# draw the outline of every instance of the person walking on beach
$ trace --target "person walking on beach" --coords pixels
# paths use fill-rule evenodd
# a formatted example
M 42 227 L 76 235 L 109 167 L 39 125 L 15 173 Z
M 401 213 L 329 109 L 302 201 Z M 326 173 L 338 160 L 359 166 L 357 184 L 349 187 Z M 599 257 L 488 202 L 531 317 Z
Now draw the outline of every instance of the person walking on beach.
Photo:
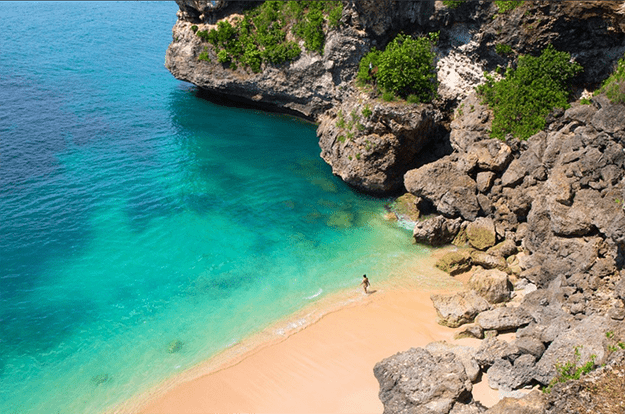
M 367 274 L 363 275 L 363 279 L 361 283 L 362 287 L 363 286 L 365 294 L 368 294 L 368 290 L 367 290 L 370 285 L 370 283 L 366 275 Z

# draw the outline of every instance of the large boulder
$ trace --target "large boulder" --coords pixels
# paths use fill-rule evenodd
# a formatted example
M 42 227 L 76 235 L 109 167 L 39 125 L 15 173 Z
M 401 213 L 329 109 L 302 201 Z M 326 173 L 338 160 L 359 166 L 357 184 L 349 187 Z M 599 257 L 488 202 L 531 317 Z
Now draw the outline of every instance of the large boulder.
M 524 307 L 502 307 L 480 313 L 475 320 L 476 324 L 480 325 L 485 330 L 489 330 L 506 331 L 518 328 L 529 324 L 534 321 L 533 317 Z
M 506 391 L 512 391 L 530 383 L 533 379 L 533 372 L 535 365 L 535 358 L 529 354 L 524 354 L 517 358 L 512 362 L 506 359 L 497 359 L 487 371 L 488 379 L 488 383 L 491 388 Z
M 476 182 L 465 173 L 458 169 L 455 163 L 448 156 L 438 160 L 407 172 L 404 177 L 404 185 L 409 192 L 430 201 L 438 212 L 449 218 L 460 217 L 472 221 L 476 219 L 480 209 L 476 195 L 477 189 Z
M 471 252 L 467 250 L 461 250 L 449 252 L 444 255 L 436 262 L 435 266 L 440 269 L 448 273 L 453 276 L 462 273 L 469 271 L 472 267 Z
M 461 227 L 462 220 L 461 218 L 449 219 L 442 216 L 435 216 L 425 220 L 417 222 L 413 231 L 413 236 L 416 243 L 428 244 L 434 246 L 440 246 L 451 243 L 453 241 Z
M 478 294 L 486 299 L 490 303 L 494 304 L 503 302 L 508 300 L 512 289 L 512 285 L 509 281 L 508 276 L 505 272 L 495 269 L 486 270 L 484 269 L 478 269 L 473 274 L 470 279 L 468 284 L 471 289 L 475 290 Z
M 466 152 L 473 154 L 477 157 L 477 167 L 483 170 L 494 171 L 501 171 L 505 168 L 512 158 L 512 153 L 510 147 L 502 141 L 493 139 L 489 139 L 476 142 L 469 145 Z
M 497 235 L 494 222 L 492 218 L 480 217 L 467 225 L 466 232 L 469 244 L 473 247 L 479 250 L 485 250 L 495 245 L 497 239 Z
M 536 365 L 534 379 L 546 386 L 558 374 L 557 369 L 558 364 L 562 365 L 570 362 L 578 367 L 592 360 L 598 365 L 604 362 L 606 355 L 606 346 L 607 342 L 606 333 L 613 330 L 615 325 L 609 318 L 593 315 L 585 319 L 573 327 L 560 333 L 545 351 Z
M 507 261 L 503 257 L 489 254 L 485 252 L 477 250 L 472 250 L 471 255 L 472 263 L 477 266 L 480 266 L 485 269 L 497 269 L 501 271 L 507 270 L 508 266 Z
M 457 401 L 468 401 L 471 397 L 472 385 L 465 371 L 465 367 L 459 357 L 450 352 L 433 354 L 422 348 L 414 348 L 385 359 L 377 363 L 374 368 L 374 374 L 380 385 L 379 397 L 384 405 L 384 414 L 399 413 L 419 413 L 430 412 L 444 414 L 448 414 Z
M 512 362 L 521 355 L 520 350 L 514 345 L 495 337 L 491 337 L 481 342 L 480 346 L 474 355 L 476 362 L 485 370 L 491 367 L 498 359 L 505 359 Z
M 453 353 L 459 358 L 465 367 L 465 371 L 469 379 L 473 383 L 477 382 L 480 372 L 480 368 L 475 360 L 474 356 L 476 349 L 472 347 L 446 343 L 441 341 L 437 342 L 432 342 L 424 348 L 434 355 L 442 355 L 449 352 Z
M 431 300 L 439 318 L 438 322 L 442 325 L 454 328 L 473 321 L 476 315 L 490 308 L 490 304 L 482 297 L 472 290 L 468 291 L 452 294 L 435 294 L 431 296 Z

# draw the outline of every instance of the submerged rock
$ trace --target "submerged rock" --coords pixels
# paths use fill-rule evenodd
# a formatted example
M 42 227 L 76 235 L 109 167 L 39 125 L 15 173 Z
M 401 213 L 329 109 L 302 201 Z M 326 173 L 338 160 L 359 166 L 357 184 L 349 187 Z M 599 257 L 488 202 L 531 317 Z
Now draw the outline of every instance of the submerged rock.
M 169 353 L 174 353 L 178 352 L 182 349 L 183 343 L 183 342 L 179 340 L 175 340 L 171 342 L 170 343 L 167 349 Z
M 99 374 L 92 377 L 91 380 L 95 385 L 100 385 L 109 382 L 111 378 L 110 378 L 108 374 L 104 373 L 103 374 Z

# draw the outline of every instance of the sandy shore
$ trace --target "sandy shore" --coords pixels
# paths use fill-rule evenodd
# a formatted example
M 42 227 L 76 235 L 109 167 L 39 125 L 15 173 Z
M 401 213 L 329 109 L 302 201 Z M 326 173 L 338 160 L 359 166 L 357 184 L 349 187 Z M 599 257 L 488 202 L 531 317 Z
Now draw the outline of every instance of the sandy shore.
M 245 351 L 231 355 L 225 354 L 142 396 L 133 403 L 114 412 L 150 413 L 209 413 L 244 412 L 277 413 L 382 413 L 384 407 L 378 398 L 379 385 L 372 372 L 375 363 L 398 352 L 439 340 L 451 341 L 456 331 L 437 324 L 435 311 L 429 298 L 433 291 L 424 289 L 420 284 L 400 283 L 394 282 L 372 287 L 369 296 L 356 289 L 340 305 L 301 329 L 283 337 L 252 338 Z M 476 398 L 489 406 L 497 399 L 484 384 L 478 384 L 476 390 L 480 395 Z M 420 263 L 420 271 L 444 278 L 450 277 L 432 267 L 434 260 L 441 252 L 436 251 L 427 264 Z M 456 290 L 460 285 L 452 281 L 445 290 Z M 469 339 L 455 342 L 471 345 L 476 344 Z

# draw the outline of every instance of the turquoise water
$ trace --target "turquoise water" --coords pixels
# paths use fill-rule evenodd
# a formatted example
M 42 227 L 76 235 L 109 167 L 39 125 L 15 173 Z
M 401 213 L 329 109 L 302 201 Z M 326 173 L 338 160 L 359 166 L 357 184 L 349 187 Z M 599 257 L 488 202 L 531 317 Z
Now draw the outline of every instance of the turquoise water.
M 385 201 L 356 194 L 343 184 L 320 159 L 314 126 L 289 117 L 214 105 L 198 97 L 194 87 L 174 79 L 162 64 L 178 9 L 174 2 L 128 2 L 14 3 L 0 2 L 1 30 L 0 99 L 0 413 L 93 413 L 102 411 L 262 329 L 326 295 L 348 288 L 357 289 L 362 273 L 368 273 L 374 283 L 422 255 L 409 241 L 409 232 L 383 221 Z

